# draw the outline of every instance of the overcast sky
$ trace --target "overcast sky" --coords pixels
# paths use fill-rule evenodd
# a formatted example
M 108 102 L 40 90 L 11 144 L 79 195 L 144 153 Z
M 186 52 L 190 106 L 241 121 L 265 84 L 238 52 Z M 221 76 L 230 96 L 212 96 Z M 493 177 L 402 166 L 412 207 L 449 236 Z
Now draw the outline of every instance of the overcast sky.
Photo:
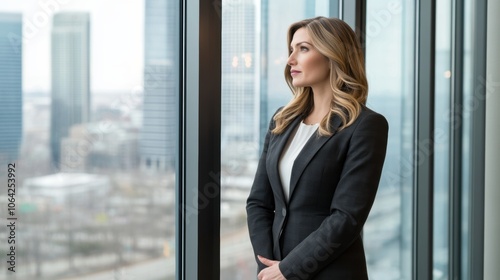
M 40 91 L 50 92 L 50 42 L 50 35 L 54 7 L 56 12 L 71 11 L 86 11 L 90 13 L 91 21 L 91 87 L 93 92 L 108 91 L 129 91 L 138 86 L 142 86 L 144 15 L 144 0 L 0 0 L 0 12 L 17 12 L 23 14 L 23 87 L 25 92 Z M 55 3 L 49 10 L 41 4 L 47 2 Z

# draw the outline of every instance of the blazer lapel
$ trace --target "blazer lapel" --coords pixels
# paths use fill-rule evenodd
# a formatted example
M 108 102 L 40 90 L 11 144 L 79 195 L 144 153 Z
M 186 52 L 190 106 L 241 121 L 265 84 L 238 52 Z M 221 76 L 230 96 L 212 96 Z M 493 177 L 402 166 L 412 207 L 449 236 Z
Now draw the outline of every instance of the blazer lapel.
M 279 161 L 290 136 L 302 119 L 298 116 L 288 127 L 284 133 L 277 135 L 272 136 L 276 139 L 270 143 L 273 145 L 269 147 L 268 151 L 273 151 L 269 159 L 268 166 L 272 169 L 268 173 L 269 178 L 271 186 L 277 186 L 277 192 L 281 194 L 280 198 L 281 197 L 284 204 L 286 204 L 286 200 L 284 195 L 283 188 L 280 176 L 279 169 Z
M 289 201 L 291 201 L 292 196 L 299 179 L 301 176 L 304 170 L 314 156 L 320 149 L 336 132 L 338 128 L 342 123 L 340 117 L 336 116 L 333 116 L 330 123 L 330 128 L 332 132 L 333 132 L 331 136 L 318 136 L 316 132 L 311 136 L 295 160 L 292 169 L 290 187 L 290 197 Z

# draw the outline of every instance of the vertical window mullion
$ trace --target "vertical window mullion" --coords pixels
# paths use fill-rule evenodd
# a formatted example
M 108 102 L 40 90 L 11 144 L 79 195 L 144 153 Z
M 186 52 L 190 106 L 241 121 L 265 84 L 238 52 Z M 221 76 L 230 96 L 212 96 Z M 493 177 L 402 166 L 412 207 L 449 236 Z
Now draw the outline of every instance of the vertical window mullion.
M 179 271 L 177 276 L 179 280 L 191 279 L 218 280 L 220 275 L 220 137 L 221 57 L 221 6 L 215 5 L 210 1 L 181 1 L 183 9 L 182 22 L 182 61 L 181 71 L 182 75 L 181 100 L 181 128 L 179 173 L 181 178 L 178 188 L 178 221 L 177 242 L 179 250 L 177 257 Z
M 333 17 L 337 15 L 343 20 L 351 26 L 351 27 L 356 33 L 359 39 L 364 53 L 365 53 L 366 19 L 366 0 L 350 0 L 348 1 L 341 0 L 337 1 L 331 1 L 331 6 L 339 9 L 336 14 L 332 14 Z M 331 8 L 331 9 L 333 13 L 333 9 Z
M 220 280 L 220 215 L 221 193 L 220 183 L 221 159 L 221 61 L 221 17 L 222 13 L 217 6 L 213 5 L 213 1 L 199 0 L 200 9 L 199 36 L 199 109 L 199 140 L 198 147 L 199 151 L 198 180 L 198 280 Z
M 449 279 L 461 279 L 461 260 L 462 248 L 461 250 L 462 230 L 462 190 L 462 144 L 463 123 L 461 117 L 463 113 L 463 81 L 464 77 L 463 73 L 464 39 L 464 4 L 463 0 L 454 0 L 452 3 L 452 33 L 452 57 L 451 59 L 452 63 L 450 113 L 451 118 L 450 137 L 450 155 L 449 162 L 450 166 L 449 203 L 449 249 Z
M 470 267 L 469 274 L 469 279 L 483 279 L 484 247 L 484 209 L 485 177 L 484 173 L 485 167 L 485 115 L 486 105 L 485 101 L 486 97 L 486 51 L 487 5 L 487 0 L 472 1 L 473 8 L 472 21 L 472 46 L 473 50 L 472 65 L 472 101 L 470 105 L 473 108 L 468 108 L 471 112 L 471 128 L 470 135 L 471 139 L 470 148 L 470 194 L 469 233 L 470 256 L 469 263 Z
M 435 66 L 435 1 L 417 1 L 416 15 L 417 19 L 416 38 L 417 45 L 416 56 L 416 72 L 415 111 L 416 129 L 415 133 L 414 182 L 414 254 L 413 279 L 432 279 L 433 259 L 432 249 L 433 245 L 433 183 L 434 139 L 434 94 L 435 88 L 434 84 Z
M 198 103 L 198 83 L 199 31 L 199 7 L 195 1 L 182 1 L 181 20 L 181 50 L 182 58 L 181 67 L 180 114 L 179 173 L 177 196 L 177 210 L 178 208 L 176 239 L 177 246 L 176 257 L 178 271 L 176 276 L 176 280 L 197 279 L 198 275 L 198 253 L 197 249 L 198 223 L 197 206 L 198 194 L 197 190 L 198 182 Z

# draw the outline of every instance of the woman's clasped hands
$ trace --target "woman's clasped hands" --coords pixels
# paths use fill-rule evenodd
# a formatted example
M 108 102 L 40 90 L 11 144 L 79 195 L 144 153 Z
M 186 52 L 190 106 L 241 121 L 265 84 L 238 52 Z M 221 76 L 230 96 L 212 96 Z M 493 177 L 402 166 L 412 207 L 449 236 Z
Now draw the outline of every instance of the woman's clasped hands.
M 258 254 L 258 258 L 261 263 L 267 266 L 267 268 L 263 269 L 257 276 L 258 280 L 286 280 L 286 279 L 281 272 L 279 268 L 279 261 L 273 260 L 268 259 L 259 255 Z

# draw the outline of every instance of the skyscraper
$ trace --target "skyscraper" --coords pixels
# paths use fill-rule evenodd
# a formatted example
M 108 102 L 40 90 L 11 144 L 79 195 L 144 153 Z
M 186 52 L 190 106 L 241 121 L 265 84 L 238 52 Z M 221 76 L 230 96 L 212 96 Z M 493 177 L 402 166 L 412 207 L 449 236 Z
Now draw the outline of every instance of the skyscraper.
M 54 15 L 53 20 L 51 56 L 52 70 L 52 92 L 51 125 L 51 147 L 52 159 L 55 166 L 59 167 L 61 160 L 61 148 L 62 138 L 67 137 L 71 126 L 77 124 L 88 122 L 90 119 L 90 17 L 88 13 L 80 12 L 65 12 Z
M 162 171 L 174 167 L 177 150 L 177 120 L 179 88 L 179 50 L 178 45 L 179 31 L 178 0 L 145 0 L 145 53 L 144 86 L 143 124 L 139 143 L 141 167 L 145 169 Z
M 256 7 L 255 0 L 243 0 L 229 3 L 222 10 L 222 108 L 221 125 L 222 139 L 228 142 L 223 144 L 247 143 L 255 141 L 258 137 L 258 95 L 256 90 L 258 80 L 256 77 L 259 65 L 258 62 L 256 27 Z
M 0 13 L 0 110 L 0 162 L 14 160 L 18 158 L 20 144 L 22 136 L 22 39 L 22 14 Z

